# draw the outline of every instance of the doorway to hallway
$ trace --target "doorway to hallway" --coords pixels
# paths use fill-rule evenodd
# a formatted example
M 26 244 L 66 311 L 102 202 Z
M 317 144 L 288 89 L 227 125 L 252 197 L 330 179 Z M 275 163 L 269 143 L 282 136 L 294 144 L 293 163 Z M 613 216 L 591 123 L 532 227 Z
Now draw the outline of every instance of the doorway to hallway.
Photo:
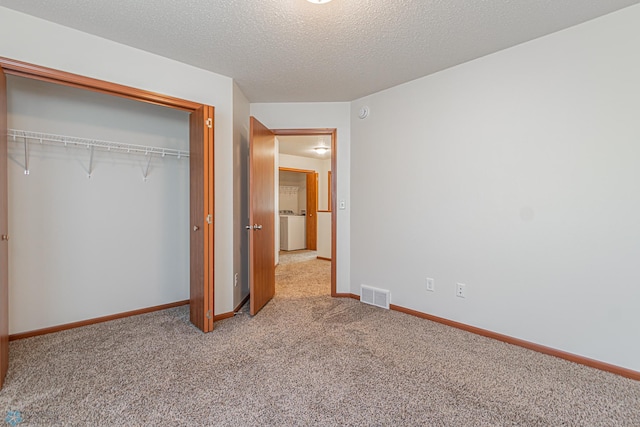
M 315 259 L 333 266 L 335 259 L 333 255 L 333 235 L 334 210 L 332 206 L 333 182 L 333 172 L 335 160 L 334 135 L 299 134 L 293 135 L 277 135 L 278 170 L 276 200 L 279 211 L 279 240 L 278 265 L 288 265 L 292 263 L 301 262 L 297 269 L 303 268 L 307 265 L 309 269 L 314 270 L 311 264 L 303 264 L 308 260 Z M 324 281 L 322 277 L 314 278 L 312 282 L 325 281 L 328 287 L 326 291 L 331 292 L 331 271 L 327 269 L 329 276 Z M 299 238 L 301 226 L 306 237 L 303 243 Z

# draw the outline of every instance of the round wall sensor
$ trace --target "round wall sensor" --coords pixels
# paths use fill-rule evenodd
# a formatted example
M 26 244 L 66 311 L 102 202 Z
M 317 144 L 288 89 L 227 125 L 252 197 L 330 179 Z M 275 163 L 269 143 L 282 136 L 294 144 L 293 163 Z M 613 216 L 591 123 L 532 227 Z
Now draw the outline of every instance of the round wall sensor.
M 358 115 L 360 119 L 365 119 L 369 114 L 369 108 L 366 106 L 364 106 L 360 108 L 359 113 Z

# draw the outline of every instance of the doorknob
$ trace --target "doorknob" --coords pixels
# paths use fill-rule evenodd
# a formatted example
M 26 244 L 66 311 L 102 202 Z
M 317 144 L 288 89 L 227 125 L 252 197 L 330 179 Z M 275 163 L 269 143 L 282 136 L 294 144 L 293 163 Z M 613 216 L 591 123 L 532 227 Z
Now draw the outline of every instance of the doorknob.
M 7 241 L 9 240 L 9 236 L 5 234 L 4 233 L 1 237 L 2 242 L 3 241 Z
M 199 228 L 196 224 L 195 226 L 194 224 L 193 229 L 194 232 L 199 230 Z

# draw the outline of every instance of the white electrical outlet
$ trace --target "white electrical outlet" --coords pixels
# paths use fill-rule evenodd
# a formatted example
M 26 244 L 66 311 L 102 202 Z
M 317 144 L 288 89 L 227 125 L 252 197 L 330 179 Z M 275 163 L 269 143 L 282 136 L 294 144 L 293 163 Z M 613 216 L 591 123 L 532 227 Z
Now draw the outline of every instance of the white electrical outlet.
M 456 286 L 456 296 L 461 298 L 465 298 L 466 296 L 466 292 L 465 287 L 466 285 L 461 283 L 457 283 Z
M 237 287 L 238 283 L 238 273 L 235 273 L 234 276 L 234 287 Z
M 431 292 L 435 291 L 434 283 L 434 279 L 432 278 L 426 278 L 426 290 Z

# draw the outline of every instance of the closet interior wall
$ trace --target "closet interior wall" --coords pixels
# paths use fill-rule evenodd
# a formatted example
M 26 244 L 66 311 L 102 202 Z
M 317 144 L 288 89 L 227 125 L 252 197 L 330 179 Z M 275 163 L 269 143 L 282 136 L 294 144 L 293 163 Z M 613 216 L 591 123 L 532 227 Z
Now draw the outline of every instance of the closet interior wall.
M 13 334 L 189 299 L 189 159 L 183 158 L 154 156 L 148 164 L 148 155 L 95 150 L 89 179 L 90 152 L 88 148 L 41 144 L 31 139 L 28 144 L 29 175 L 25 174 L 25 148 L 22 140 L 9 138 L 8 147 L 9 207 L 9 279 L 10 333 Z M 8 128 L 152 146 L 189 150 L 189 113 L 182 111 L 79 89 L 12 76 L 8 76 Z M 148 166 L 147 180 L 142 179 Z

